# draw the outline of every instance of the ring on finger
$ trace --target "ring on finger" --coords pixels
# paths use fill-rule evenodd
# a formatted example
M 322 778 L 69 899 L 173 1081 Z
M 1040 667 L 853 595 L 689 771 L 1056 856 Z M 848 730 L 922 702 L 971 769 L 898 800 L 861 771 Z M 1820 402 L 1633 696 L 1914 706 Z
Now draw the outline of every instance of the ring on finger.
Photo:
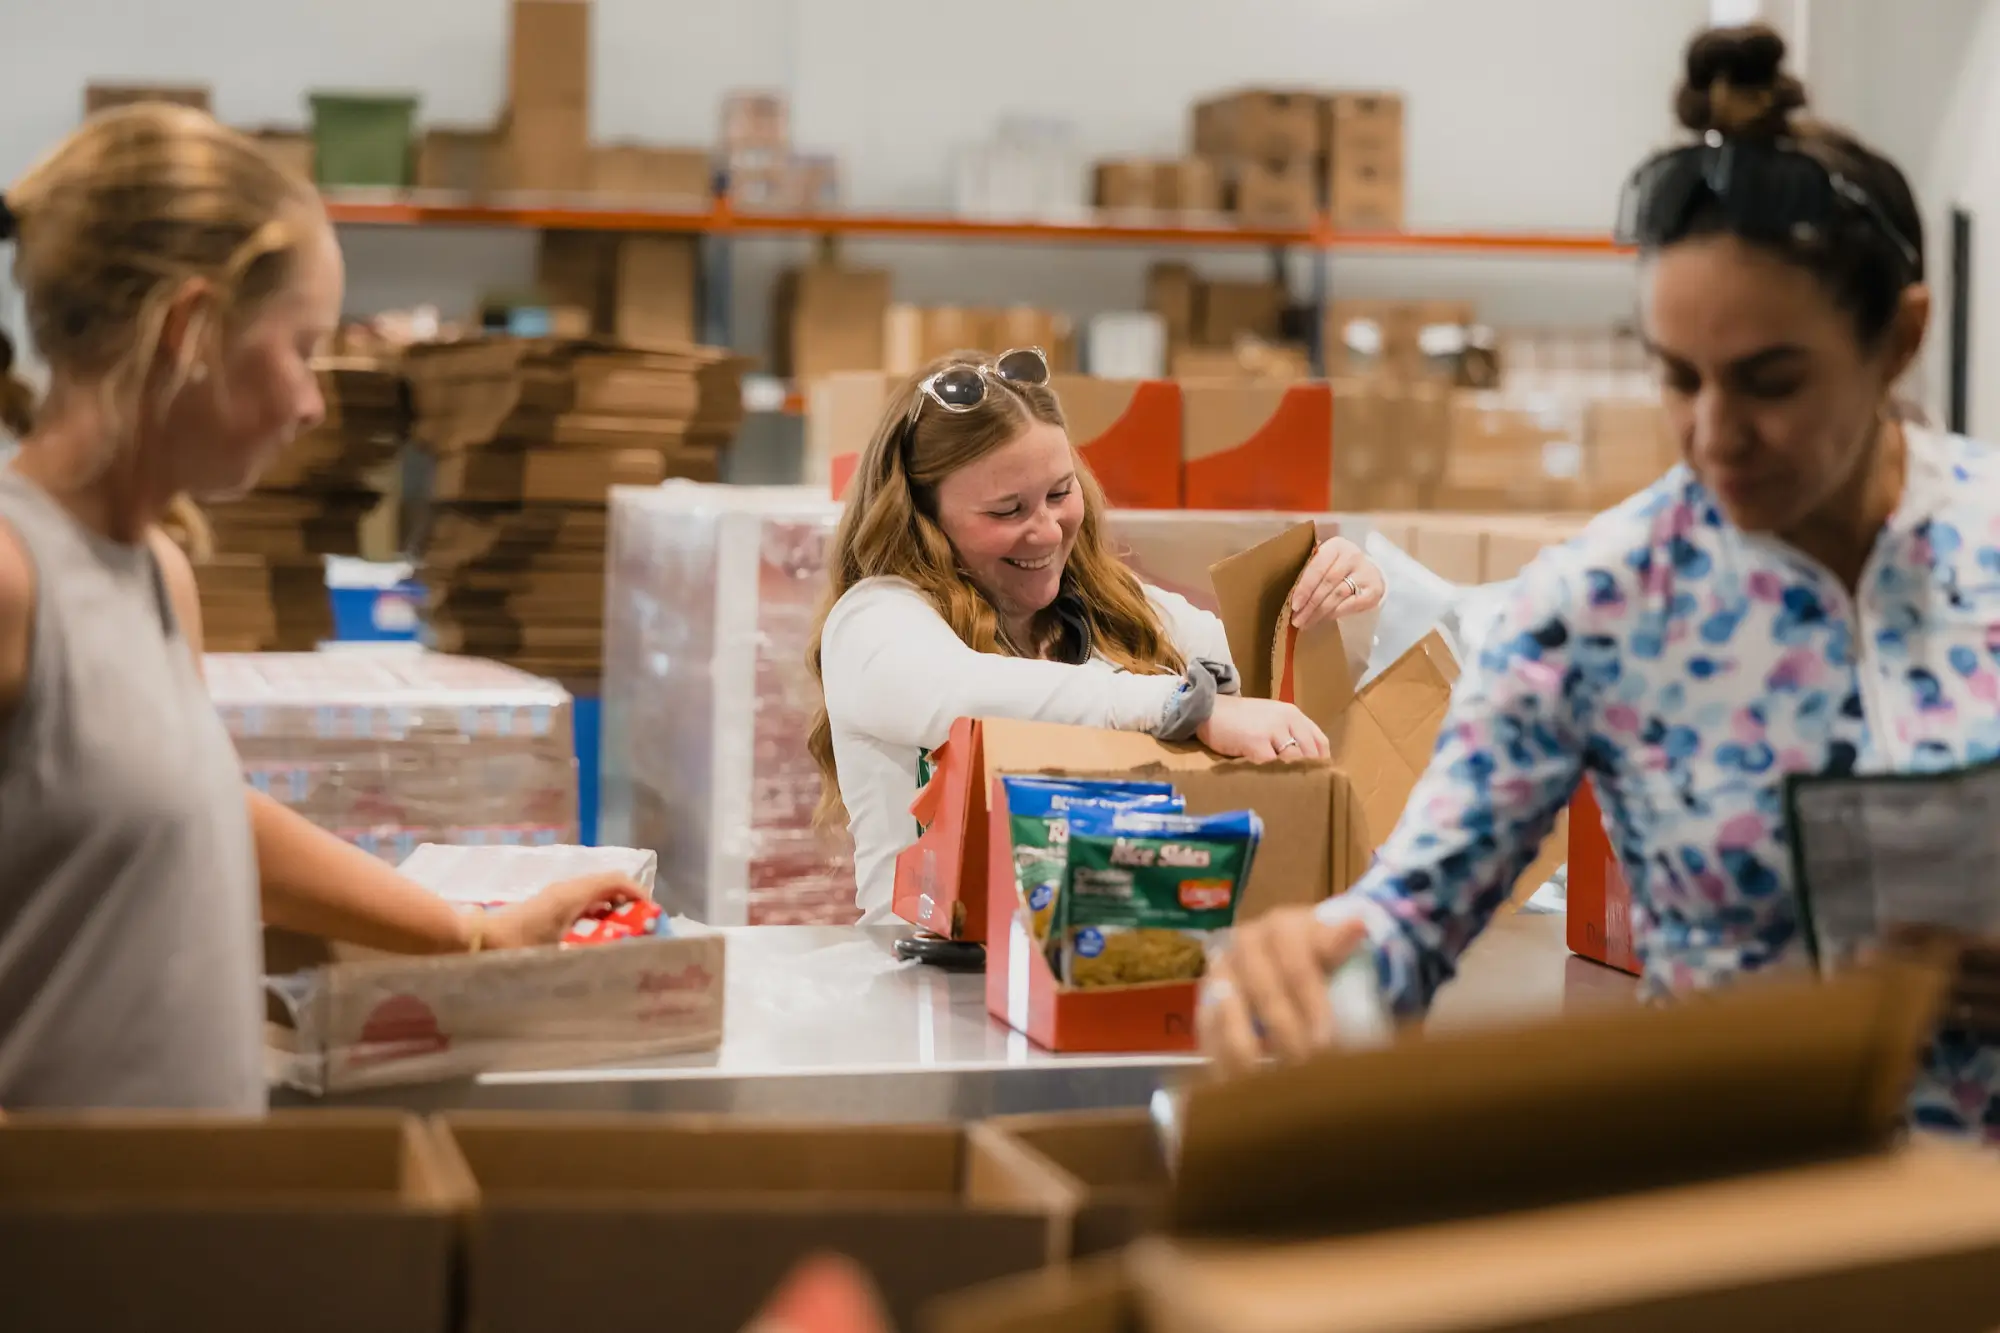
M 1300 747 L 1300 742 L 1295 738 L 1287 738 L 1284 742 L 1277 747 L 1277 752 L 1282 753 L 1288 749 Z
M 1350 599 L 1360 597 L 1361 589 L 1352 576 L 1343 576 L 1342 582 L 1348 590 Z

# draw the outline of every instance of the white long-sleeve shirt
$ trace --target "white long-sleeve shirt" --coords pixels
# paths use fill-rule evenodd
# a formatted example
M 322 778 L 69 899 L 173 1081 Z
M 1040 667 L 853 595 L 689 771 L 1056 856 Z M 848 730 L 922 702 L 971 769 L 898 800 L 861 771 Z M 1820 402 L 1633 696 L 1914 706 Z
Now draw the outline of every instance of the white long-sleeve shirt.
M 841 793 L 855 845 L 857 899 L 864 925 L 891 921 L 895 858 L 917 838 L 917 824 L 909 809 L 918 789 L 920 760 L 944 741 L 958 718 L 993 717 L 1146 732 L 1158 725 L 1183 680 L 1179 675 L 1136 675 L 1097 657 L 1077 665 L 983 653 L 966 646 L 917 588 L 900 578 L 863 580 L 841 597 L 830 614 L 822 635 L 822 676 Z M 1168 637 L 1184 657 L 1232 663 L 1221 621 L 1178 595 L 1148 586 L 1144 589 Z

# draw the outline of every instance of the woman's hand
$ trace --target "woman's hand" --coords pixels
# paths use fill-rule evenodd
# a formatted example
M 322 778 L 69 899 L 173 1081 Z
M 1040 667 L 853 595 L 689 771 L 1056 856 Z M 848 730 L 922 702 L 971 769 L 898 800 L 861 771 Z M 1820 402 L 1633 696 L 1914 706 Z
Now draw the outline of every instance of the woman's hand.
M 1358 920 L 1332 924 L 1320 920 L 1311 907 L 1285 907 L 1233 928 L 1229 947 L 1210 964 L 1201 992 L 1196 1021 L 1203 1050 L 1223 1074 L 1245 1073 L 1270 1056 L 1290 1061 L 1303 1059 L 1330 1044 L 1334 1036 L 1334 1020 L 1327 993 L 1330 975 L 1366 940 L 1365 928 Z
M 1330 747 L 1325 734 L 1299 709 L 1290 703 L 1218 694 L 1210 718 L 1195 733 L 1203 745 L 1220 756 L 1263 762 L 1303 758 L 1316 759 L 1329 757 Z
M 1349 617 L 1380 606 L 1387 588 L 1381 570 L 1367 558 L 1359 546 L 1345 538 L 1333 537 L 1321 542 L 1295 586 L 1289 602 L 1294 626 L 1302 630 L 1326 621 Z
M 644 893 L 623 874 L 604 872 L 552 884 L 528 900 L 488 911 L 485 918 L 482 947 L 494 949 L 524 948 L 557 943 L 578 919 L 600 909 L 607 910 L 628 901 L 644 898 Z

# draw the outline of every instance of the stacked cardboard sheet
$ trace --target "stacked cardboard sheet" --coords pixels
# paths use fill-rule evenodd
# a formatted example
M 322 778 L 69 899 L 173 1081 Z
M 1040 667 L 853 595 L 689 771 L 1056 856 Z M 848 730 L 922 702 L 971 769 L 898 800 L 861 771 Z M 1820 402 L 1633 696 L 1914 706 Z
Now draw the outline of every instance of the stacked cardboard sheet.
M 207 509 L 214 549 L 195 568 L 208 646 L 221 651 L 310 651 L 333 633 L 324 572 L 325 555 L 363 555 L 363 523 L 383 503 L 386 471 L 397 458 L 408 420 L 401 379 L 391 364 L 367 358 L 328 358 L 316 363 L 326 403 L 326 421 L 299 437 L 266 469 L 249 495 Z
M 492 339 L 415 347 L 406 359 L 415 411 L 413 438 L 435 457 L 431 510 L 420 546 L 420 580 L 431 592 L 430 621 L 436 647 L 506 661 L 531 671 L 568 680 L 594 681 L 601 671 L 605 506 L 613 485 L 652 485 L 668 477 L 716 478 L 722 453 L 742 420 L 741 364 L 720 352 L 694 347 L 633 347 L 605 341 Z

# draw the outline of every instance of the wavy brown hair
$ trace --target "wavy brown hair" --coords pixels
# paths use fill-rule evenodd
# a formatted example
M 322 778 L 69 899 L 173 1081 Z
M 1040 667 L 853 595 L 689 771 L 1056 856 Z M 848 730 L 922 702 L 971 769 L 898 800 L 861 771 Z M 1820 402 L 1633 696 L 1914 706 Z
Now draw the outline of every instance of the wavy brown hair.
M 942 479 L 1015 440 L 1035 421 L 1067 429 L 1057 395 L 1047 386 L 1024 386 L 988 376 L 988 391 L 978 407 L 958 414 L 927 406 L 911 429 L 904 426 L 925 378 L 950 365 L 987 365 L 989 355 L 965 350 L 939 359 L 905 380 L 892 393 L 853 478 L 828 563 L 830 583 L 813 632 L 808 661 L 816 681 L 822 680 L 822 636 L 826 619 L 839 599 L 865 578 L 894 577 L 915 585 L 962 641 L 979 652 L 1015 655 L 1000 633 L 998 616 L 984 593 L 966 575 L 936 517 L 936 490 Z M 1080 601 L 1095 653 L 1128 671 L 1181 673 L 1186 664 L 1166 633 L 1138 580 L 1106 544 L 1103 492 L 1081 457 L 1073 452 L 1085 512 L 1065 568 L 1064 586 Z M 822 689 L 807 743 L 823 780 L 818 820 L 828 826 L 844 818 L 832 745 L 832 732 Z

